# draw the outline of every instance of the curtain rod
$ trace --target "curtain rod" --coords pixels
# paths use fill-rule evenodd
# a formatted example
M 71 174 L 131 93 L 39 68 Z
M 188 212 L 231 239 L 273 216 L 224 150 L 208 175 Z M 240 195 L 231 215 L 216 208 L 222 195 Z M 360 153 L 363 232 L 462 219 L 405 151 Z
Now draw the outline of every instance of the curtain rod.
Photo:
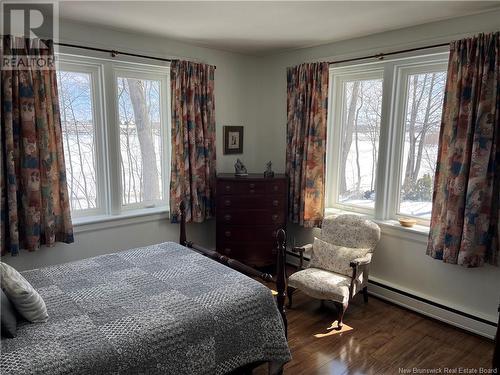
M 59 46 L 75 48 L 94 51 L 102 52 L 111 54 L 112 57 L 116 57 L 117 55 L 121 55 L 134 57 L 143 58 L 159 61 L 168 62 L 174 61 L 171 59 L 151 56 L 132 53 L 114 50 L 100 48 L 71 44 L 66 43 L 54 42 L 54 44 Z
M 371 55 L 366 56 L 347 59 L 334 61 L 330 61 L 328 62 L 330 65 L 342 63 L 349 62 L 357 61 L 367 59 L 376 58 L 382 61 L 386 55 L 387 56 L 404 53 L 412 52 L 426 49 L 430 49 L 440 47 L 449 46 L 449 43 L 440 43 L 442 44 L 437 44 L 414 48 L 395 51 L 386 53 L 382 53 Z
M 107 53 L 111 54 L 112 57 L 116 57 L 117 55 L 121 55 L 149 59 L 159 61 L 168 62 L 172 62 L 172 59 L 156 57 L 152 56 L 132 53 L 114 50 L 92 47 L 66 43 L 54 42 L 54 44 L 59 46 L 89 50 Z M 443 43 L 439 44 L 431 45 L 426 46 L 407 49 L 390 52 L 386 53 L 382 53 L 359 57 L 328 62 L 330 65 L 348 62 L 352 62 L 357 61 L 374 58 L 381 60 L 386 56 L 389 56 L 397 54 L 412 52 L 420 50 L 429 49 L 440 47 L 448 46 L 450 43 Z

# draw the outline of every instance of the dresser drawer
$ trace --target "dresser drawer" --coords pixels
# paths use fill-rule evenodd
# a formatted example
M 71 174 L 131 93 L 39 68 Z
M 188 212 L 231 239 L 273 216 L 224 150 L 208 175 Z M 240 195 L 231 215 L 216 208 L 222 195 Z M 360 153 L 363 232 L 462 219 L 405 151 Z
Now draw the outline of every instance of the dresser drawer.
M 242 195 L 243 196 L 250 196 L 254 195 L 265 194 L 266 192 L 266 184 L 261 181 L 241 181 L 236 184 L 238 185 L 238 193 Z
M 217 215 L 218 219 L 217 219 L 221 224 L 242 225 L 279 225 L 284 223 L 284 210 L 230 210 L 220 210 Z
M 218 241 L 220 242 L 217 247 L 217 250 L 220 254 L 225 255 L 231 258 L 240 259 L 243 257 L 246 251 L 246 247 L 239 242 L 233 241 L 234 242 L 226 241 Z
M 217 239 L 220 239 L 228 241 L 276 241 L 277 232 L 282 226 L 279 225 L 275 226 L 271 225 L 263 227 L 253 226 L 243 226 L 225 225 L 217 228 Z
M 250 209 L 254 208 L 259 207 L 267 209 L 284 209 L 285 205 L 285 199 L 283 196 L 255 195 L 256 196 L 248 195 L 243 196 L 235 195 L 224 195 L 220 197 L 219 196 L 217 208 L 218 210 L 225 209 Z
M 239 195 L 243 196 L 264 194 L 268 192 L 266 188 L 266 183 L 259 181 L 248 181 L 242 180 L 240 181 L 219 181 L 217 187 L 217 193 L 227 195 Z
M 264 266 L 274 264 L 276 260 L 276 255 L 274 251 L 275 243 L 271 241 L 247 243 L 235 241 L 222 240 L 217 247 L 218 252 L 231 258 L 235 258 L 250 266 Z
M 217 186 L 217 193 L 218 195 L 223 194 L 227 195 L 238 194 L 237 185 L 239 183 L 232 181 L 218 181 Z
M 287 190 L 286 180 L 270 180 L 266 185 L 266 193 L 269 194 L 285 194 Z
M 283 196 L 268 196 L 267 198 L 268 202 L 267 205 L 273 209 L 282 210 L 286 207 L 286 203 L 285 199 L 287 199 Z

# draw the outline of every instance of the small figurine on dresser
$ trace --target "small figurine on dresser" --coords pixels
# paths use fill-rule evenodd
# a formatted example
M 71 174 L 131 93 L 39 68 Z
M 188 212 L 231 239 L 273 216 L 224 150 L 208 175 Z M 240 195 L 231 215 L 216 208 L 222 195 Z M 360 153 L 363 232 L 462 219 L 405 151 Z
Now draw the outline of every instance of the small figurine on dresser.
M 266 171 L 264 173 L 264 177 L 266 178 L 270 178 L 274 177 L 274 172 L 272 170 L 272 163 L 270 160 L 266 165 Z
M 234 166 L 235 166 L 235 176 L 240 177 L 248 176 L 248 173 L 246 168 L 239 158 L 237 160 Z

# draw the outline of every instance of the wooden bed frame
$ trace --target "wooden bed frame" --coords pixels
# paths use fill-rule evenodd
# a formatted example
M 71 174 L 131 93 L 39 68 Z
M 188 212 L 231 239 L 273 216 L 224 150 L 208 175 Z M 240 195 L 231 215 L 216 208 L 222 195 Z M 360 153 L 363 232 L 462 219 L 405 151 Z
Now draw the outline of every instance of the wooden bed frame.
M 278 309 L 284 324 L 285 335 L 287 338 L 287 320 L 285 308 L 286 288 L 286 271 L 285 267 L 286 241 L 286 235 L 283 229 L 277 230 L 277 243 L 276 250 L 277 262 L 276 277 L 268 273 L 261 272 L 236 260 L 221 254 L 214 250 L 207 249 L 192 242 L 187 240 L 186 235 L 185 203 L 181 201 L 180 208 L 180 236 L 179 243 L 218 262 L 223 264 L 235 270 L 254 278 L 258 278 L 266 282 L 273 282 L 276 284 L 277 296 L 276 295 Z M 254 365 L 250 364 L 243 369 L 233 373 L 241 373 L 250 374 Z M 256 367 L 261 364 L 255 364 Z
M 493 361 L 493 369 L 496 369 L 497 373 L 500 369 L 500 314 L 499 316 L 497 327 L 497 330 L 495 338 L 495 345 Z M 499 304 L 498 311 L 500 313 L 500 306 Z

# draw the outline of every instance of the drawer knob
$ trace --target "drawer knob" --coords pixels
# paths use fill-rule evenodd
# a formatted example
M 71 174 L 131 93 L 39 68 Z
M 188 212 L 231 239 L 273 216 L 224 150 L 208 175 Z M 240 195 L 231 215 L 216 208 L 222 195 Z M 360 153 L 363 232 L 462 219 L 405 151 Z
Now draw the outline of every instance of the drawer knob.
M 277 200 L 273 200 L 272 204 L 275 208 L 276 207 L 279 205 L 279 201 Z
M 273 188 L 274 191 L 278 191 L 279 190 L 279 186 L 278 185 L 274 185 Z
M 224 217 L 224 218 L 226 221 L 230 221 L 232 217 L 230 214 L 226 214 Z
M 231 249 L 229 248 L 225 248 L 224 251 L 225 254 L 230 254 L 231 253 Z
M 250 189 L 249 192 L 250 194 L 254 194 L 255 192 L 255 190 L 254 189 Z
M 226 185 L 225 187 L 225 191 L 227 192 L 231 191 L 231 186 L 230 185 Z
M 231 205 L 231 200 L 225 200 L 225 202 L 224 203 L 226 207 Z
M 250 183 L 249 185 L 250 189 L 254 189 L 255 187 L 255 183 Z
M 225 231 L 225 237 L 231 237 L 231 231 Z
M 277 214 L 273 214 L 275 215 L 272 215 L 272 220 L 275 221 L 278 219 L 278 215 Z

